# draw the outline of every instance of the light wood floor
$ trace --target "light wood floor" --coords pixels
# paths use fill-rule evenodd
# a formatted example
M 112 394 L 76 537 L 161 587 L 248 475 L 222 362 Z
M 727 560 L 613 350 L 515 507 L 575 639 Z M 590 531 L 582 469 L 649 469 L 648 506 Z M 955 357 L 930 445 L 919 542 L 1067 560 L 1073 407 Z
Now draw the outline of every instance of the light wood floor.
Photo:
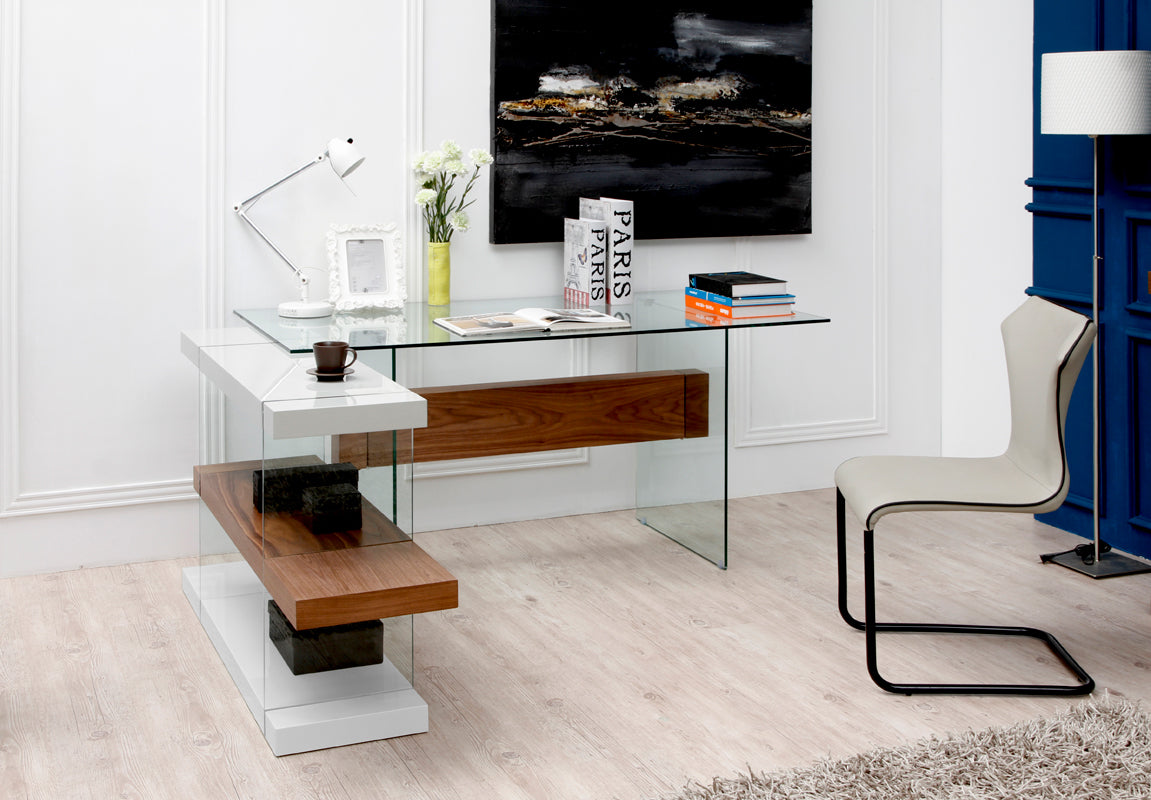
M 882 693 L 865 674 L 862 637 L 838 620 L 834 595 L 833 494 L 820 491 L 734 501 L 729 571 L 721 571 L 633 521 L 625 512 L 420 534 L 418 541 L 460 579 L 460 607 L 416 620 L 417 688 L 431 706 L 429 734 L 280 758 L 271 753 L 181 593 L 177 560 L 0 581 L 0 797 L 14 798 L 649 798 L 676 791 L 690 780 L 801 765 L 931 735 L 1049 715 L 1079 700 L 1045 698 L 905 697 Z M 1019 515 L 903 514 L 885 519 L 878 534 L 880 579 L 891 594 L 879 603 L 882 617 L 1035 625 L 1053 631 L 1107 692 L 1147 701 L 1151 696 L 1151 574 L 1095 581 L 1060 567 L 1039 565 L 1037 554 L 1070 547 L 1078 540 Z M 1062 676 L 1042 646 L 1016 641 L 977 646 L 966 638 L 899 637 L 881 652 L 881 665 L 896 679 L 944 678 L 975 669 L 1006 679 Z

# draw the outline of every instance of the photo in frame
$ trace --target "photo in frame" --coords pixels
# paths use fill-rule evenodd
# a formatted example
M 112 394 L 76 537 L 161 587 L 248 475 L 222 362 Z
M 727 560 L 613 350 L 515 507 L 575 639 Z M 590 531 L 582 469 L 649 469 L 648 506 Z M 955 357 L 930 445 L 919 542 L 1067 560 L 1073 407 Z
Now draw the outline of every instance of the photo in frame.
M 337 311 L 401 308 L 406 300 L 406 282 L 403 268 L 401 240 L 395 224 L 358 226 L 331 225 L 327 235 L 327 248 L 329 259 L 329 299 Z
M 493 243 L 562 242 L 564 217 L 577 217 L 579 197 L 612 197 L 635 201 L 637 239 L 716 237 L 811 233 L 812 95 L 812 0 L 774 0 L 764 3 L 723 0 L 623 4 L 610 0 L 492 0 L 492 107 L 491 239 Z

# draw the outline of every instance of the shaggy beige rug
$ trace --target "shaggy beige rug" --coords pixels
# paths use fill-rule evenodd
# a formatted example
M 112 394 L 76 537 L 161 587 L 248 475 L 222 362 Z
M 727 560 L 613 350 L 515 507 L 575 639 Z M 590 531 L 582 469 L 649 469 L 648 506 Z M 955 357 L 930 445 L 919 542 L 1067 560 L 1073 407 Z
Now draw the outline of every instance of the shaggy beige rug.
M 713 780 L 710 786 L 695 784 L 687 787 L 675 800 L 976 800 L 1145 800 L 1151 797 L 1151 717 L 1136 705 L 1119 699 L 1108 698 L 1079 705 L 1057 716 L 1005 727 L 965 733 L 942 739 L 934 737 L 906 746 L 880 749 L 842 760 L 825 759 L 807 768 Z

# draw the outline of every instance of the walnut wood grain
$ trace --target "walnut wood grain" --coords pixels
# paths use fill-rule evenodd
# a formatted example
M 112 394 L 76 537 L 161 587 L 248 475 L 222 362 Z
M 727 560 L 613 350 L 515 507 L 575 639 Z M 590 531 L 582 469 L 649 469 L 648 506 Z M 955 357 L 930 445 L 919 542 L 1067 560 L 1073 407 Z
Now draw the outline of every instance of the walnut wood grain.
M 422 388 L 412 390 L 428 401 L 428 427 L 414 431 L 414 454 L 399 450 L 398 459 L 420 462 L 671 439 L 708 436 L 708 373 L 697 370 L 678 370 Z M 369 465 L 391 464 L 393 447 L 391 431 L 340 438 L 340 460 L 365 459 Z
M 263 577 L 265 586 L 295 628 L 303 630 L 368 620 L 455 608 L 458 604 L 458 588 L 456 578 L 411 541 L 401 543 L 268 559 Z
M 305 461 L 301 459 L 292 463 L 250 461 L 194 468 L 194 484 L 238 547 L 249 547 L 254 556 L 269 558 L 296 554 L 385 544 L 408 540 L 408 536 L 366 499 L 363 500 L 363 527 L 359 530 L 317 535 L 312 532 L 307 516 L 301 513 L 283 512 L 260 513 L 252 504 L 252 473 L 253 469 L 321 463 L 313 457 Z
M 706 438 L 709 434 L 709 378 L 708 373 L 696 370 L 685 370 L 683 374 L 685 383 L 684 388 L 685 393 L 684 416 L 684 438 Z
M 195 467 L 194 487 L 295 628 L 300 630 L 457 607 L 457 581 L 371 503 L 363 500 L 363 529 L 318 535 L 311 532 L 306 515 L 294 513 L 261 513 L 252 505 L 252 473 L 255 468 L 320 463 L 313 457 L 270 462 L 251 461 Z

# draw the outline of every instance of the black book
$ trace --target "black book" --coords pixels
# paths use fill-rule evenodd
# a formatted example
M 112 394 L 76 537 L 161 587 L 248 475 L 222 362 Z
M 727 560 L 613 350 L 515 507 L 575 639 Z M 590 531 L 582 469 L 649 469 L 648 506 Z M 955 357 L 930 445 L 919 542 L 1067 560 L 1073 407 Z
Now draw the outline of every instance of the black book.
M 694 288 L 720 295 L 735 298 L 770 295 L 788 294 L 787 281 L 744 271 L 699 273 L 689 275 L 689 285 Z

